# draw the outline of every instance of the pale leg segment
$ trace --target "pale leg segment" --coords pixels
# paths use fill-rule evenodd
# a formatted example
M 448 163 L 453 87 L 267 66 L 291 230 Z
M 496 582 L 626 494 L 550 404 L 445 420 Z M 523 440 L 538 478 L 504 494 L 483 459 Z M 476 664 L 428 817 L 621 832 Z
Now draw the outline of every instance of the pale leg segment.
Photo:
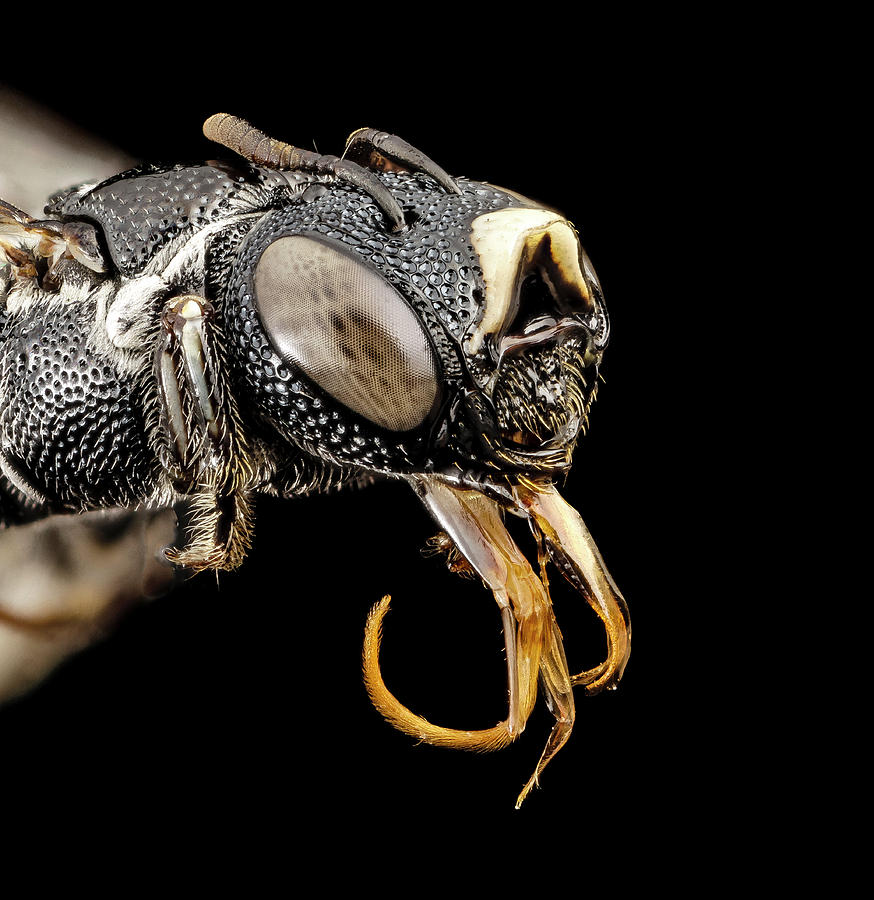
M 185 548 L 168 550 L 167 557 L 174 563 L 194 569 L 234 569 L 241 563 L 250 544 L 253 510 L 247 485 L 252 474 L 247 448 L 227 380 L 222 338 L 212 305 L 199 295 L 184 295 L 168 300 L 162 317 L 163 335 L 154 360 L 164 440 L 162 456 L 168 473 L 179 491 L 190 496 L 191 523 L 189 539 Z

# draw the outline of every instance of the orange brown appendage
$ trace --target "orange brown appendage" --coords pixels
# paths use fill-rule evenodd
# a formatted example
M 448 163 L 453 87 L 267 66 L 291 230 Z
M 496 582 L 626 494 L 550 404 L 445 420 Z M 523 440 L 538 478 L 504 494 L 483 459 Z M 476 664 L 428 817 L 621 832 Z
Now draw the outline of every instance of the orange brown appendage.
M 583 594 L 589 604 L 601 620 L 607 634 L 608 654 L 605 662 L 571 677 L 572 685 L 583 685 L 587 695 L 594 695 L 606 689 L 613 689 L 621 678 L 630 654 L 631 627 L 626 602 L 607 569 L 596 545 L 578 512 L 563 499 L 553 486 L 519 485 L 517 495 L 522 505 L 534 519 L 547 541 L 570 565 L 573 573 L 568 578 Z
M 382 635 L 382 622 L 389 608 L 391 597 L 387 595 L 371 609 L 366 623 L 363 656 L 364 682 L 372 703 L 385 719 L 395 728 L 423 742 L 435 745 L 482 752 L 499 749 L 510 743 L 517 735 L 510 732 L 509 719 L 488 729 L 467 731 L 437 726 L 405 707 L 388 689 L 384 682 L 379 665 L 379 652 Z

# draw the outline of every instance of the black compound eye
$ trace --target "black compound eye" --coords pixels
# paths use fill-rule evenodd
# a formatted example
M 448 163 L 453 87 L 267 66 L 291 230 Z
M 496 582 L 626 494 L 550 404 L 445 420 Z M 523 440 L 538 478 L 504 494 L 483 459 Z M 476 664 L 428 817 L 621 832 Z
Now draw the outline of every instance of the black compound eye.
M 279 354 L 340 403 L 378 425 L 391 431 L 407 431 L 421 424 L 434 408 L 438 392 L 438 368 L 434 353 L 422 323 L 398 291 L 366 264 L 317 238 L 295 235 L 275 239 L 262 253 L 254 273 L 255 298 L 261 320 Z

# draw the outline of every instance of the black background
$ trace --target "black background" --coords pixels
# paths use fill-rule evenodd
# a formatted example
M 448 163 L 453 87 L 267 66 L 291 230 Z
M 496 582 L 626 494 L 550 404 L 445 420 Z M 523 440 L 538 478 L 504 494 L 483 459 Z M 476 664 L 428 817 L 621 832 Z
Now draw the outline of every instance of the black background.
M 387 591 L 395 598 L 386 626 L 383 665 L 388 684 L 414 710 L 453 727 L 483 727 L 504 716 L 503 652 L 498 611 L 486 591 L 450 575 L 418 551 L 433 529 L 411 492 L 401 484 L 259 506 L 255 545 L 243 570 L 218 580 L 207 574 L 130 614 L 106 640 L 68 663 L 34 693 L 0 712 L 7 765 L 49 792 L 76 789 L 91 802 L 160 815 L 184 828 L 261 832 L 265 810 L 306 825 L 311 835 L 366 834 L 377 814 L 416 835 L 438 826 L 454 830 L 548 829 L 562 815 L 584 841 L 642 826 L 655 835 L 668 808 L 687 821 L 709 816 L 724 779 L 725 734 L 745 728 L 722 703 L 719 620 L 710 591 L 724 576 L 701 559 L 714 510 L 706 498 L 723 465 L 709 421 L 707 371 L 697 365 L 707 321 L 701 305 L 715 279 L 699 256 L 713 222 L 704 214 L 713 94 L 695 78 L 695 59 L 622 46 L 591 59 L 576 40 L 533 54 L 500 40 L 467 55 L 459 35 L 455 53 L 440 41 L 426 63 L 402 39 L 382 48 L 363 44 L 332 56 L 326 36 L 302 58 L 297 45 L 262 65 L 255 53 L 226 62 L 214 49 L 207 64 L 172 48 L 160 66 L 145 65 L 138 54 L 78 61 L 87 76 L 60 90 L 55 72 L 14 71 L 5 81 L 142 160 L 199 159 L 220 154 L 199 133 L 204 118 L 218 110 L 241 115 L 275 137 L 337 154 L 349 132 L 365 124 L 400 134 L 451 172 L 509 187 L 561 209 L 576 225 L 603 283 L 613 327 L 603 386 L 564 495 L 581 511 L 631 609 L 634 635 L 632 658 L 618 691 L 589 699 L 578 693 L 575 733 L 520 812 L 511 807 L 548 737 L 551 716 L 541 706 L 514 747 L 484 756 L 421 746 L 390 728 L 369 705 L 358 668 L 366 610 Z M 590 666 L 602 651 L 600 626 L 583 603 L 557 587 L 556 607 L 572 670 Z

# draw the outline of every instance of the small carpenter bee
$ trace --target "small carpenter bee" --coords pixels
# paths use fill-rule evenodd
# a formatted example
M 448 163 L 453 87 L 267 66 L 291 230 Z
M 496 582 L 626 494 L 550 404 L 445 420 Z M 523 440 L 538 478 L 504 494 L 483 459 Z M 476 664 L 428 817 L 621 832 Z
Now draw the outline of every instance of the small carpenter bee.
M 372 610 L 364 633 L 364 678 L 372 702 L 393 726 L 427 743 L 473 750 L 502 748 L 522 732 L 536 701 L 539 683 L 556 724 L 518 805 L 571 734 L 574 718 L 573 684 L 591 694 L 617 685 L 629 656 L 630 630 L 627 608 L 579 514 L 562 499 L 554 485 L 566 475 L 596 393 L 609 326 L 600 285 L 572 224 L 559 213 L 508 190 L 452 176 L 397 136 L 365 128 L 352 134 L 342 157 L 324 156 L 271 139 L 242 120 L 222 113 L 206 120 L 204 134 L 237 154 L 231 161 L 139 167 L 99 183 L 83 185 L 52 196 L 39 220 L 0 200 L 0 523 L 13 527 L 57 515 L 102 510 L 186 510 L 177 540 L 165 557 L 184 571 L 229 570 L 241 565 L 250 546 L 257 494 L 292 497 L 382 476 L 407 482 L 442 529 L 432 544 L 456 573 L 479 576 L 498 602 L 505 638 L 509 707 L 506 720 L 484 730 L 464 731 L 435 725 L 403 706 L 385 686 L 377 660 L 387 596 Z M 549 561 L 590 604 L 607 630 L 607 658 L 592 670 L 570 675 L 545 575 Z M 504 526 L 507 512 L 526 520 L 536 540 L 538 575 Z

